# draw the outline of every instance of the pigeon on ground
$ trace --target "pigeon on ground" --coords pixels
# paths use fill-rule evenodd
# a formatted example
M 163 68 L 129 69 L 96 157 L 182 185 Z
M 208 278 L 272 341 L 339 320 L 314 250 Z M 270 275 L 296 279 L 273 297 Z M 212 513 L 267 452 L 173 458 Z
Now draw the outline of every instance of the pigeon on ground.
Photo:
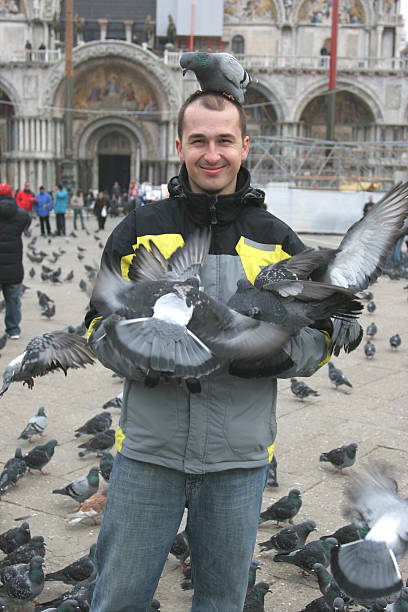
M 44 538 L 43 536 L 35 536 L 29 540 L 29 541 L 15 549 L 0 561 L 0 577 L 1 577 L 4 569 L 9 566 L 24 563 L 28 563 L 35 556 L 45 557 L 46 552 Z
M 23 457 L 21 448 L 17 448 L 15 452 L 15 456 L 7 461 L 4 466 L 3 470 L 0 476 L 0 495 L 4 493 L 7 489 L 10 484 L 16 487 L 18 486 L 17 481 L 25 474 L 27 467 L 26 463 Z
M 7 342 L 8 338 L 8 334 L 6 334 L 6 333 L 2 335 L 4 336 L 0 336 L 0 350 L 4 348 Z
M 47 442 L 46 444 L 37 446 L 27 453 L 23 457 L 27 465 L 29 473 L 32 470 L 39 470 L 43 476 L 49 474 L 43 471 L 43 467 L 49 462 L 54 454 L 55 446 L 59 443 L 54 439 Z
M 260 514 L 259 525 L 269 520 L 276 520 L 278 527 L 280 522 L 288 522 L 293 525 L 293 519 L 300 510 L 302 503 L 300 491 L 296 489 L 290 490 L 288 495 L 283 497 L 273 504 Z
M 75 430 L 75 437 L 79 437 L 84 434 L 91 435 L 108 430 L 112 423 L 111 412 L 102 412 L 95 416 L 85 422 L 85 424 Z
M 74 278 L 74 272 L 72 269 L 65 278 L 64 281 L 64 282 L 67 281 L 69 282 L 70 281 Z
M 50 372 L 60 369 L 66 374 L 69 368 L 76 369 L 94 363 L 94 356 L 85 339 L 79 336 L 61 331 L 55 331 L 36 336 L 30 340 L 24 351 L 9 363 L 3 373 L 3 385 L 0 391 L 0 397 L 6 392 L 12 382 L 21 381 L 31 389 L 34 385 L 34 378 L 45 375 Z
M 313 567 L 313 571 L 317 577 L 320 590 L 327 604 L 332 607 L 336 598 L 342 598 L 345 603 L 349 604 L 353 603 L 352 599 L 342 592 L 332 575 L 328 571 L 322 564 L 316 563 Z M 333 548 L 332 551 L 337 549 Z
M 333 363 L 330 361 L 328 362 L 329 372 L 329 378 L 332 383 L 336 389 L 343 384 L 351 388 L 352 388 L 352 385 L 340 369 L 335 367 Z
M 255 559 L 253 559 L 250 564 L 249 570 L 248 572 L 248 576 L 247 593 L 252 590 L 252 589 L 255 585 L 257 572 L 260 568 L 261 567 L 259 562 Z
M 326 536 L 321 536 L 320 539 L 323 540 L 329 537 L 333 537 L 338 541 L 339 545 L 344 544 L 358 540 L 364 539 L 365 535 L 367 534 L 368 530 L 362 526 L 356 525 L 354 522 L 349 524 L 341 527 L 331 534 Z
M 31 537 L 29 525 L 27 522 L 23 522 L 20 526 L 8 530 L 0 535 L 0 549 L 6 554 L 10 553 L 20 546 L 21 546 L 30 541 Z
M 190 554 L 190 550 L 187 535 L 184 530 L 176 535 L 175 539 L 170 550 L 170 553 L 173 554 L 180 563 L 183 567 L 183 565 Z
M 369 338 L 374 338 L 378 331 L 376 324 L 373 322 L 369 324 L 367 328 L 366 333 Z
M 34 278 L 34 277 L 36 273 L 35 269 L 32 267 L 29 272 L 29 274 L 30 278 Z
M 109 452 L 103 452 L 103 453 L 100 460 L 99 466 L 100 472 L 103 478 L 106 482 L 109 482 L 111 472 L 113 465 L 114 458 L 112 454 Z
M 310 395 L 318 397 L 319 393 L 313 390 L 305 383 L 294 378 L 291 378 L 291 388 L 290 386 L 292 392 L 296 397 L 302 401 Z
M 102 455 L 103 452 L 109 450 L 114 445 L 115 441 L 115 432 L 113 429 L 109 429 L 109 430 L 102 432 L 97 433 L 97 434 L 85 442 L 79 445 L 78 448 L 86 449 L 77 454 L 81 457 L 83 457 L 90 453 L 94 453 Z
M 264 612 L 264 599 L 267 593 L 271 593 L 272 592 L 269 587 L 269 583 L 263 582 L 259 582 L 247 593 L 244 604 L 243 612 Z
M 350 444 L 342 446 L 321 454 L 320 457 L 320 462 L 329 462 L 334 467 L 341 472 L 345 468 L 350 467 L 355 464 L 356 457 L 356 453 L 358 446 L 355 442 Z
M 376 305 L 374 301 L 372 301 L 368 303 L 366 307 L 368 312 L 372 314 L 376 309 Z
M 28 602 L 33 600 L 42 592 L 44 585 L 44 580 L 43 565 L 44 559 L 40 556 L 35 556 L 26 564 L 19 564 L 7 567 L 3 571 L 1 580 L 3 584 L 0 588 L 0 595 L 9 597 L 15 603 L 21 606 Z
M 43 608 L 43 612 L 79 612 L 82 610 L 81 609 L 78 605 L 78 604 L 77 600 L 73 599 L 70 599 L 66 600 L 57 607 L 48 608 L 44 610 Z
M 180 65 L 183 70 L 183 77 L 189 70 L 194 72 L 203 92 L 212 91 L 231 95 L 237 101 L 242 104 L 244 100 L 245 93 L 247 88 L 251 82 L 251 78 L 235 57 L 227 53 L 210 53 L 198 51 L 200 52 L 187 52 L 182 55 L 180 59 Z
M 45 308 L 49 307 L 49 303 L 54 303 L 54 300 L 49 297 L 48 295 L 43 292 L 39 290 L 37 290 L 37 294 L 40 307 L 45 309 Z
M 41 312 L 41 316 L 43 316 L 49 319 L 50 319 L 54 316 L 55 316 L 56 311 L 56 307 L 55 304 L 52 304 L 52 305 L 48 307 Z
M 92 581 L 96 575 L 96 565 L 95 560 L 96 544 L 93 544 L 90 549 L 88 554 L 83 556 L 74 562 L 63 568 L 55 572 L 46 574 L 45 581 L 59 581 L 64 583 L 74 585 L 85 580 Z
M 75 524 L 90 519 L 92 520 L 95 525 L 100 524 L 104 513 L 107 497 L 107 487 L 100 492 L 96 493 L 80 504 L 78 511 L 70 514 L 69 524 Z
M 374 357 L 376 352 L 376 348 L 374 344 L 372 343 L 370 339 L 368 339 L 364 347 L 364 351 L 365 355 L 368 359 L 373 359 Z
M 386 607 L 386 612 L 407 612 L 408 608 L 408 587 L 403 587 L 400 592 L 397 600 L 391 604 Z
M 284 528 L 280 531 L 272 536 L 268 541 L 257 544 L 262 547 L 260 552 L 274 549 L 279 553 L 289 553 L 304 546 L 307 538 L 312 531 L 316 531 L 316 523 L 311 520 L 296 525 L 292 525 Z
M 270 463 L 267 476 L 266 485 L 270 487 L 278 487 L 279 485 L 277 479 L 277 460 L 275 454 L 274 454 Z
M 302 572 L 308 574 L 312 572 L 315 563 L 319 563 L 326 567 L 330 564 L 330 553 L 333 548 L 338 546 L 337 540 L 333 538 L 328 538 L 324 540 L 317 540 L 307 543 L 303 547 L 288 553 L 279 553 L 273 557 L 273 562 L 282 562 L 294 565 L 300 568 Z
M 43 433 L 48 424 L 48 419 L 44 411 L 44 407 L 40 407 L 36 415 L 31 417 L 28 422 L 28 423 L 20 435 L 18 439 L 23 439 L 32 442 L 32 438 L 34 435 L 38 435 L 42 437 L 45 437 L 44 433 Z
M 370 291 L 362 291 L 360 295 L 361 299 L 365 300 L 366 301 L 372 301 L 374 296 L 373 297 L 373 293 Z
M 76 600 L 80 611 L 83 612 L 87 612 L 89 611 L 93 593 L 94 585 L 94 581 L 88 581 L 88 580 L 83 583 L 79 583 L 75 585 L 69 590 L 58 596 L 54 599 L 46 602 L 43 602 L 34 609 L 44 611 L 48 608 L 57 608 L 69 600 Z
M 61 489 L 54 489 L 51 493 L 56 494 L 67 495 L 79 503 L 83 502 L 97 492 L 99 485 L 99 467 L 94 466 L 90 468 L 88 474 L 76 479 Z
M 364 539 L 341 546 L 331 554 L 331 565 L 333 576 L 343 591 L 359 600 L 372 600 L 379 597 L 383 597 L 399 591 L 402 585 L 401 576 L 397 563 L 406 553 L 408 546 L 408 500 L 398 497 L 396 482 L 384 466 L 375 466 L 368 469 L 367 474 L 355 475 L 346 489 L 346 515 L 369 527 L 369 531 Z
M 79 287 L 83 292 L 87 292 L 87 284 L 85 280 L 81 279 L 79 283 Z
M 102 407 L 104 409 L 106 409 L 112 407 L 116 407 L 121 409 L 123 404 L 123 391 L 121 391 L 118 395 L 104 403 Z
M 396 350 L 401 344 L 401 338 L 399 334 L 394 334 L 396 335 L 391 336 L 389 340 L 391 348 L 394 350 Z
M 192 582 L 192 570 L 191 566 L 188 562 L 181 566 L 181 569 L 184 579 L 180 584 L 181 589 L 184 590 L 191 590 L 194 588 Z
M 329 605 L 326 600 L 323 596 L 315 599 L 308 603 L 300 612 L 333 612 L 333 606 Z

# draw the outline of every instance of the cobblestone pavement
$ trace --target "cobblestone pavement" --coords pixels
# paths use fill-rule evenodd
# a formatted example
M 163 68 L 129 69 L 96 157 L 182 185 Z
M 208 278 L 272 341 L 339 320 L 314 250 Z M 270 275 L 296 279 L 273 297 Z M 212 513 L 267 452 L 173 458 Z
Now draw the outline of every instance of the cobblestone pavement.
M 333 360 L 352 382 L 354 388 L 334 390 L 330 384 L 326 365 L 307 382 L 321 394 L 300 403 L 291 393 L 288 380 L 279 381 L 277 455 L 279 488 L 265 490 L 263 509 L 296 487 L 302 492 L 303 505 L 297 517 L 299 521 L 314 519 L 318 527 L 317 537 L 330 532 L 344 523 L 341 513 L 344 486 L 349 476 L 335 473 L 328 464 L 319 463 L 320 453 L 345 443 L 358 442 L 356 465 L 349 472 L 378 459 L 387 460 L 394 466 L 402 497 L 408 494 L 406 469 L 408 420 L 406 412 L 408 349 L 408 307 L 404 281 L 392 281 L 384 277 L 372 287 L 377 308 L 373 316 L 365 311 L 361 318 L 364 330 L 371 321 L 377 322 L 378 334 L 374 341 L 378 352 L 373 360 L 366 360 L 362 345 L 351 354 Z M 52 489 L 62 486 L 88 471 L 95 462 L 95 457 L 79 458 L 73 430 L 101 410 L 103 403 L 121 391 L 121 383 L 98 363 L 81 371 L 69 371 L 67 377 L 58 372 L 36 380 L 34 390 L 30 391 L 20 383 L 14 383 L 0 401 L 0 468 L 20 444 L 24 453 L 32 447 L 27 441 L 16 440 L 27 420 L 43 405 L 48 416 L 47 439 L 56 438 L 59 442 L 49 466 L 49 476 L 26 475 L 18 488 L 7 491 L 0 503 L 0 533 L 19 524 L 18 517 L 28 516 L 32 535 L 44 535 L 47 547 L 46 571 L 54 571 L 86 553 L 98 534 L 98 528 L 90 523 L 73 526 L 68 523 L 69 514 L 78 506 L 72 499 L 52 494 Z M 39 271 L 32 280 L 28 273 L 33 264 L 25 259 L 27 290 L 23 298 L 23 332 L 20 340 L 9 342 L 1 352 L 0 365 L 3 369 L 10 360 L 23 350 L 28 340 L 39 333 L 81 323 L 89 297 L 78 288 L 79 281 L 86 278 L 84 263 L 98 266 L 101 254 L 100 241 L 104 243 L 117 219 L 108 219 L 107 229 L 95 240 L 96 220 L 91 218 L 86 222 L 91 232 L 77 231 L 77 238 L 53 238 L 49 245 L 46 238 L 37 237 L 36 247 L 50 253 L 62 249 L 66 251 L 53 267 L 62 266 L 62 279 L 73 269 L 75 280 L 56 285 L 41 281 Z M 294 567 L 272 562 L 273 553 L 255 551 L 255 556 L 261 563 L 258 580 L 268 580 L 273 594 L 267 596 L 265 609 L 270 612 L 299 611 L 307 602 L 320 595 L 314 577 L 303 578 Z M 169 557 L 157 593 L 164 612 L 186 612 L 190 609 L 191 591 L 180 590 L 181 575 L 174 557 Z M 36 294 L 37 289 L 44 291 L 56 301 L 56 316 L 49 321 L 42 317 Z M 304 239 L 309 246 L 338 246 L 339 236 L 307 235 Z M 47 583 L 39 599 L 45 601 L 66 589 L 62 583 Z M 271 523 L 259 527 L 258 541 L 266 540 L 277 530 Z M 402 346 L 393 353 L 388 338 L 397 332 L 402 336 Z M 83 261 L 79 261 L 77 246 L 85 248 Z M 114 425 L 118 422 L 119 410 L 112 409 Z M 34 221 L 33 236 L 39 235 L 39 228 Z M 402 567 L 404 579 L 408 571 L 404 561 Z M 67 223 L 69 233 L 72 228 L 72 218 Z

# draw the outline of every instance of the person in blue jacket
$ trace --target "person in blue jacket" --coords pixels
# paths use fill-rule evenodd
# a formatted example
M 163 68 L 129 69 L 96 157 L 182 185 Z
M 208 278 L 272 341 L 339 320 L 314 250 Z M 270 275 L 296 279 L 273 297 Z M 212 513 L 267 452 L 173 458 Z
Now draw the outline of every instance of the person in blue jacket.
M 65 220 L 65 214 L 67 209 L 68 203 L 68 193 L 62 184 L 58 184 L 56 192 L 55 197 L 54 209 L 56 217 L 56 228 L 57 236 L 66 235 Z
M 36 193 L 36 201 L 34 201 L 33 208 L 40 220 L 41 234 L 43 236 L 47 235 L 50 236 L 51 232 L 49 217 L 50 212 L 53 208 L 53 203 L 51 195 L 45 191 L 44 186 L 40 186 L 38 195 Z

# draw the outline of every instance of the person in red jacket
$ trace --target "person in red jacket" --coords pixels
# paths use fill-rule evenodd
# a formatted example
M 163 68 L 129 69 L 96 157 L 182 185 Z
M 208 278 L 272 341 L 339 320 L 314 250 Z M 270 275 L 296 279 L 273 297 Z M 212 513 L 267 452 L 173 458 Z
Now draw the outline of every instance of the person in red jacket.
M 17 204 L 22 208 L 30 212 L 32 211 L 33 203 L 37 202 L 34 193 L 31 191 L 29 181 L 25 181 L 24 185 L 24 189 L 19 191 L 16 198 Z

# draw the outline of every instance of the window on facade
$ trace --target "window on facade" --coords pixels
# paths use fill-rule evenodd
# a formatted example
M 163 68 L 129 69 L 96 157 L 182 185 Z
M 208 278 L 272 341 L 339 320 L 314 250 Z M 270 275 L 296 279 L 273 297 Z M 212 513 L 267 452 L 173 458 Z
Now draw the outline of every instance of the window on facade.
M 109 22 L 108 25 L 106 38 L 109 39 L 126 40 L 125 26 L 123 22 Z
M 94 21 L 86 21 L 85 25 L 84 34 L 84 41 L 87 42 L 94 40 L 99 40 L 100 38 L 100 28 L 98 23 Z
M 245 42 L 243 36 L 239 35 L 237 35 L 233 37 L 231 45 L 233 55 L 234 54 L 244 54 L 245 52 Z

